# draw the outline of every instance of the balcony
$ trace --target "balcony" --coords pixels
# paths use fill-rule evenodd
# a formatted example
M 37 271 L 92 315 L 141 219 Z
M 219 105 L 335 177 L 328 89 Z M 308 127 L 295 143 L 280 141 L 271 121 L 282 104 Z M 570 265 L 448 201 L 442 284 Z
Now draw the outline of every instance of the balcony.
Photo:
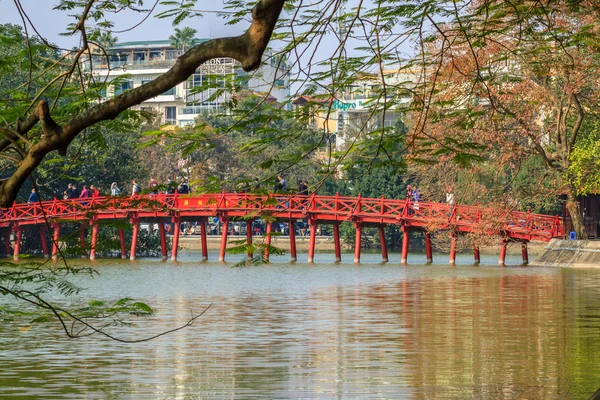
M 105 62 L 93 62 L 91 67 L 95 70 L 99 70 L 111 68 L 109 69 L 113 70 L 121 69 L 128 70 L 156 69 L 168 69 L 172 67 L 177 60 L 175 59 L 166 60 L 164 59 L 156 59 L 154 60 L 136 60 L 132 62 L 130 61 L 115 61 L 108 64 Z
M 198 114 L 201 112 L 202 108 L 203 107 L 195 106 L 190 106 L 186 107 L 183 107 L 179 109 L 179 114 L 189 115 Z

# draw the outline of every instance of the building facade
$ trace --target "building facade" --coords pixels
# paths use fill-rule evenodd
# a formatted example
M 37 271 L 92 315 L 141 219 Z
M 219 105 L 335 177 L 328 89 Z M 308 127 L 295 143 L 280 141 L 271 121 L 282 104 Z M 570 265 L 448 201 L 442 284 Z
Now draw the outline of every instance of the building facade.
M 263 63 L 259 69 L 251 73 L 243 71 L 239 62 L 231 58 L 215 58 L 201 65 L 189 79 L 166 92 L 144 102 L 135 108 L 154 113 L 159 117 L 162 124 L 182 127 L 192 124 L 199 114 L 222 110 L 229 104 L 236 89 L 258 94 L 267 94 L 276 101 L 282 102 L 289 98 L 289 71 L 285 61 L 268 52 L 263 55 Z M 173 66 L 183 51 L 172 46 L 169 40 L 118 43 L 104 54 L 97 53 L 92 56 L 91 69 L 95 76 L 110 81 L 117 79 L 115 84 L 109 85 L 104 95 L 108 98 L 145 84 L 165 73 Z M 207 39 L 197 39 L 195 43 L 201 43 Z
M 343 149 L 347 143 L 352 142 L 355 135 L 361 132 L 370 132 L 383 128 L 392 128 L 398 123 L 403 113 L 398 110 L 398 106 L 410 104 L 410 96 L 387 96 L 389 103 L 394 103 L 393 107 L 384 112 L 374 110 L 382 109 L 384 101 L 381 97 L 382 81 L 381 76 L 365 74 L 363 78 L 357 80 L 335 96 L 326 98 L 301 96 L 291 102 L 299 117 L 304 116 L 309 124 L 319 131 L 324 132 L 326 137 L 330 140 L 334 148 Z M 384 71 L 384 77 L 387 85 L 392 88 L 403 85 L 410 86 L 415 85 L 418 79 L 417 71 Z M 395 92 L 391 88 L 390 92 Z

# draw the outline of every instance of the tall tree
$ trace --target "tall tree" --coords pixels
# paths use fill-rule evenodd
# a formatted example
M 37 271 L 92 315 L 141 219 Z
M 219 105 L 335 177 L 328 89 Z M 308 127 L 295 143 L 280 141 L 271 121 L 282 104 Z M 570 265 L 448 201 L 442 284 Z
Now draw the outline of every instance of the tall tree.
M 172 46 L 183 51 L 193 46 L 195 40 L 195 36 L 198 30 L 188 27 L 184 27 L 183 29 L 175 28 L 175 34 L 168 36 Z
M 585 7 L 585 2 L 549 2 L 521 1 L 518 6 L 502 1 L 480 0 L 449 10 L 449 20 L 442 24 L 432 21 L 437 33 L 421 55 L 431 77 L 425 86 L 428 94 L 417 114 L 413 140 L 415 153 L 437 157 L 444 155 L 465 166 L 475 160 L 495 165 L 498 170 L 520 163 L 534 156 L 541 160 L 549 171 L 556 172 L 555 190 L 551 194 L 565 193 L 567 197 L 566 207 L 579 237 L 587 238 L 580 209 L 576 199 L 578 189 L 568 177 L 573 151 L 588 133 L 584 128 L 584 121 L 597 118 L 595 111 L 599 100 L 597 83 L 600 79 L 600 60 L 597 55 L 600 37 L 593 24 L 599 16 L 598 9 Z
M 112 33 L 108 31 L 104 31 L 99 34 L 97 41 L 97 44 L 106 52 L 107 52 L 118 43 L 118 38 L 112 35 Z

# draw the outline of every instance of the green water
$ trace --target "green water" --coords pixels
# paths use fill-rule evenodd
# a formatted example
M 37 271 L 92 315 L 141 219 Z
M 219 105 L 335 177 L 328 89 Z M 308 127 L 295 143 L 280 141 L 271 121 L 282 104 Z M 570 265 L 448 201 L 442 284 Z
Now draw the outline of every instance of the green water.
M 115 332 L 125 338 L 145 337 L 184 323 L 190 315 L 213 303 L 209 311 L 193 326 L 147 343 L 124 344 L 97 337 L 69 340 L 52 325 L 42 324 L 24 332 L 12 324 L 0 327 L 0 396 L 7 398 L 139 399 L 252 398 L 288 398 L 357 399 L 376 398 L 437 399 L 587 399 L 600 385 L 600 271 L 512 267 L 498 268 L 495 255 L 483 260 L 491 266 L 469 267 L 470 255 L 457 260 L 464 265 L 419 265 L 423 256 L 411 256 L 412 265 L 379 264 L 379 255 L 363 254 L 363 265 L 331 264 L 331 254 L 317 254 L 317 264 L 311 267 L 302 261 L 292 265 L 279 257 L 272 265 L 238 269 L 216 263 L 200 263 L 198 252 L 182 253 L 180 263 L 139 260 L 134 263 L 102 260 L 95 264 L 101 276 L 83 284 L 89 288 L 83 296 L 111 300 L 130 295 L 155 305 L 157 315 Z M 447 256 L 435 258 L 446 263 Z M 390 257 L 397 262 L 400 255 Z

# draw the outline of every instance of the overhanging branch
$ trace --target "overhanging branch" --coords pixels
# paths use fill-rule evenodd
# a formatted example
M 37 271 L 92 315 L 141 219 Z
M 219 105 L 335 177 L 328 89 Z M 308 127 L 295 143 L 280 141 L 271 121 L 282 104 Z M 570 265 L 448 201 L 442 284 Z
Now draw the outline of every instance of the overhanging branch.
M 18 123 L 17 130 L 22 134 L 31 129 L 40 120 L 44 134 L 41 140 L 30 148 L 26 156 L 12 176 L 0 184 L 0 205 L 7 206 L 13 202 L 19 189 L 27 178 L 42 161 L 46 154 L 57 149 L 63 155 L 70 143 L 85 129 L 99 122 L 116 118 L 123 111 L 161 94 L 187 79 L 202 64 L 211 59 L 219 57 L 230 57 L 240 62 L 245 71 L 254 70 L 260 66 L 262 56 L 270 40 L 271 36 L 284 4 L 286 0 L 260 0 L 252 10 L 252 24 L 242 36 L 213 39 L 200 44 L 192 48 L 179 58 L 171 69 L 153 81 L 92 107 L 87 111 L 77 116 L 68 123 L 60 127 L 51 117 L 46 102 L 40 102 L 34 112 Z

